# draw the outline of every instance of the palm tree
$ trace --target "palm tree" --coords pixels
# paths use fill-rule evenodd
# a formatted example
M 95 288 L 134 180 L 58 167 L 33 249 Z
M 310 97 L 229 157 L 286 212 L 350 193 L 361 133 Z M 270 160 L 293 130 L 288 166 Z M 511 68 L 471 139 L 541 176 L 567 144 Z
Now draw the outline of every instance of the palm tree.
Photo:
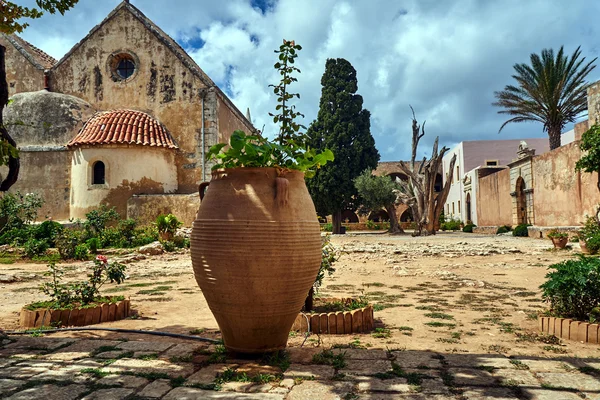
M 587 89 L 589 84 L 585 82 L 586 77 L 595 67 L 594 62 L 596 58 L 584 65 L 585 57 L 580 58 L 581 52 L 579 46 L 571 57 L 565 56 L 562 45 L 555 58 L 552 48 L 542 50 L 541 57 L 537 54 L 531 54 L 531 66 L 524 64 L 514 64 L 516 74 L 512 76 L 517 82 L 519 86 L 507 85 L 501 92 L 495 92 L 496 101 L 492 105 L 505 108 L 497 113 L 513 116 L 500 127 L 499 132 L 509 123 L 514 122 L 537 121 L 543 123 L 544 131 L 548 133 L 551 150 L 561 146 L 561 132 L 567 123 L 575 122 L 575 118 L 587 109 Z

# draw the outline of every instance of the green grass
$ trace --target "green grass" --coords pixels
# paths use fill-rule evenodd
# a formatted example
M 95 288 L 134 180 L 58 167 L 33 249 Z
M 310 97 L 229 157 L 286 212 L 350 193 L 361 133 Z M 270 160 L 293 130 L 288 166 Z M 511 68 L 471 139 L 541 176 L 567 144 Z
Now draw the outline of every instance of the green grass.
M 226 362 L 226 350 L 224 346 L 222 345 L 216 345 L 215 347 L 215 351 L 209 355 L 208 362 L 211 364 L 222 363 Z
M 544 351 L 548 351 L 557 354 L 567 354 L 568 352 L 568 351 L 562 348 L 556 346 L 552 346 L 551 345 L 547 346 L 544 346 L 543 349 Z
M 158 354 L 156 353 L 153 353 L 149 354 L 145 354 L 135 358 L 146 361 L 149 361 L 158 359 Z
M 107 376 L 111 374 L 108 372 L 103 371 L 99 368 L 85 368 L 80 371 L 81 373 L 90 374 L 96 377 L 97 378 L 102 378 Z
M 529 370 L 529 366 L 521 361 L 519 360 L 510 360 L 510 362 L 514 367 L 515 369 L 522 370 Z
M 385 328 L 375 328 L 374 332 L 372 334 L 373 337 L 376 338 L 390 338 L 391 336 L 391 332 L 389 329 Z
M 424 323 L 425 325 L 433 327 L 446 327 L 450 329 L 454 329 L 456 326 L 456 324 L 442 322 L 436 321 L 430 321 L 432 322 L 428 322 Z
M 398 328 L 401 331 L 413 331 L 414 329 L 414 328 L 406 326 L 402 326 Z
M 429 376 L 420 373 L 412 372 L 409 373 L 403 370 L 399 365 L 392 361 L 392 370 L 388 371 L 384 373 L 377 373 L 373 375 L 373 376 L 383 380 L 398 378 L 402 378 L 406 379 L 409 385 L 417 386 L 421 385 L 423 378 L 430 378 Z
M 316 364 L 325 365 L 332 365 L 336 370 L 344 368 L 346 365 L 345 356 L 345 352 L 334 354 L 332 350 L 324 350 L 320 353 L 314 354 L 313 357 L 312 362 Z
M 429 312 L 431 313 L 426 313 L 424 316 L 429 318 L 438 319 L 453 320 L 454 318 L 452 315 L 440 312 Z

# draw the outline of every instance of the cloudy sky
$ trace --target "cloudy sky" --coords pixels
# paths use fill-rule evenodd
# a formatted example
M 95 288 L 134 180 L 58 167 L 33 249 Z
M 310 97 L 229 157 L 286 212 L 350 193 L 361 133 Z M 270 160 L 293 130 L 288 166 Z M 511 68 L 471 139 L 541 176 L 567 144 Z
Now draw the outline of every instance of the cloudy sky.
M 136 6 L 186 49 L 204 71 L 227 93 L 242 111 L 250 107 L 254 123 L 260 129 L 265 125 L 266 136 L 273 136 L 276 128 L 269 123 L 268 111 L 274 111 L 275 97 L 267 85 L 279 79 L 273 68 L 275 58 L 274 51 L 284 38 L 293 39 L 304 47 L 297 62 L 302 74 L 293 90 L 302 94 L 296 107 L 306 115 L 305 126 L 316 117 L 321 89 L 320 81 L 326 59 L 342 57 L 350 61 L 357 70 L 360 94 L 364 97 L 364 107 L 371 111 L 371 130 L 383 161 L 406 159 L 410 155 L 411 119 L 409 104 L 413 106 L 419 120 L 426 120 L 426 132 L 419 154 L 427 154 L 435 137 L 439 135 L 441 143 L 450 147 L 463 140 L 545 137 L 541 125 L 534 123 L 514 124 L 497 133 L 504 119 L 491 104 L 496 91 L 511 83 L 514 63 L 528 62 L 530 53 L 564 45 L 569 55 L 581 44 L 583 55 L 588 59 L 596 58 L 600 51 L 598 26 L 589 15 L 600 15 L 600 1 L 586 0 L 377 0 L 130 0 Z M 22 37 L 59 59 L 94 26 L 119 4 L 118 0 L 80 0 L 79 4 L 64 16 L 47 15 L 32 22 Z M 600 79 L 599 67 L 588 76 L 592 82 Z M 34 0 L 16 0 L 23 5 L 33 4 Z

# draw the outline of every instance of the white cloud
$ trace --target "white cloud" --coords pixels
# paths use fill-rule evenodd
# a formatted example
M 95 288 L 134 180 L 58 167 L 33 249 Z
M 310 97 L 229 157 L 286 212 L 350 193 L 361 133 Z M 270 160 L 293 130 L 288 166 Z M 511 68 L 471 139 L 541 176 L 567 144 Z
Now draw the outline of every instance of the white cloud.
M 306 125 L 316 117 L 321 89 L 320 81 L 327 58 L 345 57 L 358 71 L 359 92 L 364 98 L 364 107 L 372 112 L 372 132 L 384 161 L 409 157 L 411 113 L 408 105 L 412 104 L 420 121 L 427 120 L 421 153 L 429 153 L 435 136 L 441 136 L 441 144 L 449 145 L 466 140 L 543 136 L 542 127 L 534 123 L 509 126 L 498 136 L 497 131 L 503 119 L 491 105 L 493 93 L 511 82 L 512 64 L 529 61 L 529 54 L 547 47 L 557 48 L 564 44 L 569 54 L 580 44 L 586 57 L 594 58 L 600 50 L 597 45 L 598 29 L 588 17 L 600 13 L 600 6 L 585 0 L 573 0 L 567 3 L 560 0 L 507 0 L 500 2 L 469 0 L 438 1 L 408 0 L 400 4 L 393 0 L 273 0 L 266 12 L 252 7 L 249 0 L 231 0 L 218 2 L 206 0 L 131 0 L 137 7 L 183 45 L 211 78 L 220 83 L 243 112 L 250 107 L 255 125 L 271 136 L 277 131 L 267 113 L 274 110 L 275 98 L 267 84 L 277 83 L 278 76 L 273 67 L 276 49 L 283 38 L 294 39 L 304 48 L 299 57 L 300 81 L 292 90 L 301 93 L 298 109 L 306 114 Z M 46 16 L 32 23 L 23 37 L 59 58 L 117 5 L 118 0 L 83 0 L 65 16 Z M 202 49 L 192 49 L 189 44 L 204 42 Z M 600 76 L 595 70 L 590 79 L 596 81 Z

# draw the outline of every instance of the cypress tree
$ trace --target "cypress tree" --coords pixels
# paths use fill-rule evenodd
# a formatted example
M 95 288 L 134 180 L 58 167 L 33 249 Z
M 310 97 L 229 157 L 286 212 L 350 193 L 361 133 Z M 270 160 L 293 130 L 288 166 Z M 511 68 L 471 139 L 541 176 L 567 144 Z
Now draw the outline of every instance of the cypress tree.
M 331 149 L 336 159 L 318 170 L 314 178 L 307 180 L 307 184 L 319 215 L 333 215 L 333 233 L 341 233 L 341 212 L 347 209 L 356 210 L 355 200 L 358 194 L 353 181 L 366 169 L 376 169 L 380 156 L 375 146 L 375 142 L 370 132 L 370 112 L 363 108 L 363 98 L 357 92 L 358 85 L 355 68 L 346 59 L 327 59 L 325 71 L 321 81 L 322 91 L 318 115 L 307 131 L 307 145 L 318 150 Z

